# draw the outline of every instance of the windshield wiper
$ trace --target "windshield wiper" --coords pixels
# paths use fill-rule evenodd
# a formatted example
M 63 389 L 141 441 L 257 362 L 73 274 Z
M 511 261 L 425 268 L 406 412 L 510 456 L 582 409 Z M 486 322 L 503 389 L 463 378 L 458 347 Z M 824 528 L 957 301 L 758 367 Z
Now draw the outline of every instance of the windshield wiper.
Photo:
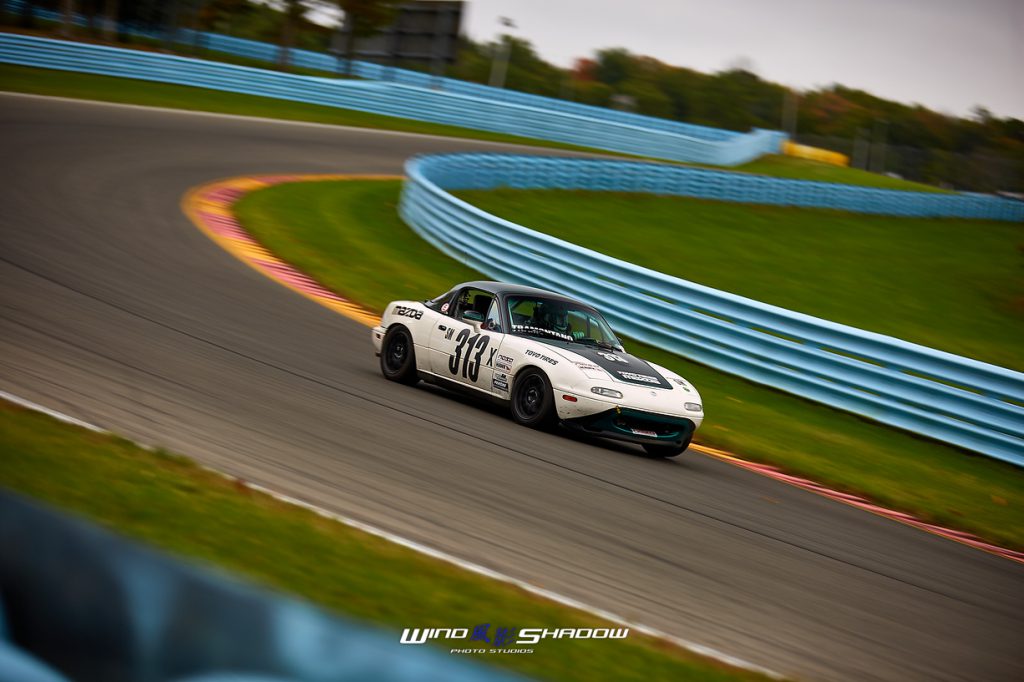
M 603 349 L 613 351 L 621 351 L 621 347 L 612 344 L 608 342 L 586 337 L 574 340 L 575 343 L 579 343 L 582 345 L 594 346 Z

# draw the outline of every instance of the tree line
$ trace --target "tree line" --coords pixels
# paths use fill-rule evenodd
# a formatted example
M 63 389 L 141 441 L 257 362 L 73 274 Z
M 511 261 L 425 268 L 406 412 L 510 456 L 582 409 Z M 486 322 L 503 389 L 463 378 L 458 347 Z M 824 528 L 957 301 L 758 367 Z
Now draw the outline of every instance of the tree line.
M 450 71 L 453 77 L 486 84 L 491 62 L 504 41 L 509 44 L 506 88 L 606 107 L 629 109 L 647 115 L 744 132 L 753 128 L 786 129 L 796 140 L 848 154 L 855 166 L 939 185 L 970 190 L 1024 192 L 1024 121 L 1010 117 L 1002 118 L 979 106 L 967 117 L 950 116 L 919 104 L 905 104 L 838 84 L 798 92 L 759 77 L 746 59 L 714 74 L 665 63 L 621 48 L 599 49 L 593 56 L 577 60 L 571 69 L 562 69 L 543 60 L 529 42 L 521 37 L 503 36 L 499 42 L 479 43 L 464 39 L 458 64 Z
M 485 84 L 493 77 L 495 60 L 508 60 L 502 83 L 509 89 L 702 125 L 744 132 L 754 128 L 785 129 L 798 141 L 848 154 L 855 166 L 957 189 L 1024 192 L 1024 120 L 998 117 L 979 105 L 966 117 L 948 115 L 917 104 L 905 104 L 838 84 L 796 92 L 758 76 L 749 60 L 740 59 L 725 70 L 710 74 L 671 64 L 621 48 L 607 48 L 576 61 L 572 68 L 561 68 L 544 60 L 526 38 L 504 34 L 494 42 L 477 42 L 463 36 L 457 61 L 447 69 L 450 77 Z M 43 0 L 32 4 L 67 11 L 72 8 L 90 17 L 116 15 L 119 22 L 154 26 L 176 24 L 281 45 L 280 66 L 287 67 L 288 48 L 295 47 L 317 51 L 328 50 L 334 30 L 311 19 L 334 11 L 355 18 L 356 34 L 368 34 L 392 20 L 398 0 Z M 405 67 L 426 70 L 427 64 L 400 64 Z

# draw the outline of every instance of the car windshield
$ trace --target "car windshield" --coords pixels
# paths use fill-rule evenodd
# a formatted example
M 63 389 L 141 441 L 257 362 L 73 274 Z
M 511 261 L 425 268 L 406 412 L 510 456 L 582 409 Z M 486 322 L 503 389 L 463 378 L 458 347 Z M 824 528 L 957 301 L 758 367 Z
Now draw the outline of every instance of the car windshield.
M 568 342 L 595 346 L 613 350 L 622 350 L 622 346 L 606 321 L 597 311 L 581 304 L 551 298 L 528 296 L 509 296 L 507 302 L 512 334 L 556 339 Z

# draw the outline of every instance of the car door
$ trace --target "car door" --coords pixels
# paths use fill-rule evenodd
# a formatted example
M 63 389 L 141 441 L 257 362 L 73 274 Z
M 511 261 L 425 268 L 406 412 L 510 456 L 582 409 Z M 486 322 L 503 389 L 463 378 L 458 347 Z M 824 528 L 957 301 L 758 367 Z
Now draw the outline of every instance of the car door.
M 431 333 L 430 350 L 432 372 L 444 378 L 478 388 L 492 393 L 494 360 L 503 337 L 498 309 L 498 298 L 492 293 L 477 289 L 468 288 L 458 294 L 445 316 L 440 317 Z M 468 312 L 476 313 L 479 319 L 467 319 L 463 316 Z

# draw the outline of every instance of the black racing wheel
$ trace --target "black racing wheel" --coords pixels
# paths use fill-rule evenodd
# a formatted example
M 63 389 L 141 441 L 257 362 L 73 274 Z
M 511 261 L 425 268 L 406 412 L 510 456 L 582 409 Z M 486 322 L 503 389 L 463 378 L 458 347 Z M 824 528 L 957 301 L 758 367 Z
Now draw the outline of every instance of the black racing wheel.
M 380 365 L 383 376 L 389 380 L 410 385 L 415 384 L 419 379 L 416 365 L 413 341 L 408 329 L 400 325 L 393 325 L 387 331 L 383 340 L 380 357 Z
M 523 370 L 518 374 L 514 382 L 511 394 L 511 410 L 514 420 L 518 423 L 531 428 L 544 429 L 553 427 L 557 421 L 552 390 L 550 383 L 546 376 L 540 369 L 530 367 Z

